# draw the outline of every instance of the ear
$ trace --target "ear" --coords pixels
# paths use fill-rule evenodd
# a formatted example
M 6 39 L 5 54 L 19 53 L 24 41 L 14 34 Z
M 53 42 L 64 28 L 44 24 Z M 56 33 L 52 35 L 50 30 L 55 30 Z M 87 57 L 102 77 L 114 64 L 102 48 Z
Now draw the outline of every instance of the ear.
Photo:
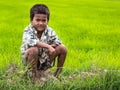
M 32 22 L 32 19 L 30 17 L 30 22 Z
M 31 24 L 33 24 L 33 20 L 31 18 L 30 20 Z

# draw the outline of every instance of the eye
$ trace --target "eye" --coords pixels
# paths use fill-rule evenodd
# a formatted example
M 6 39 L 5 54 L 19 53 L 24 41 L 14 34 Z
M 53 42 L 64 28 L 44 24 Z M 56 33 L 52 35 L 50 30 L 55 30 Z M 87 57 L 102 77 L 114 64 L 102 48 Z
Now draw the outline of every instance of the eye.
M 41 21 L 39 20 L 41 19 L 36 19 L 37 22 Z
M 42 22 L 46 22 L 46 19 L 43 19 Z

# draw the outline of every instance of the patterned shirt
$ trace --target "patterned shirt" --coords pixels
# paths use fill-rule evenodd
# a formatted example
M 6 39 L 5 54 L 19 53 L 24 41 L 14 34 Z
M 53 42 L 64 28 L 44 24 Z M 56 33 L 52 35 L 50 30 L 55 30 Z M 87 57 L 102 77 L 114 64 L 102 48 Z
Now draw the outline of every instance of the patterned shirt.
M 21 51 L 22 59 L 24 60 L 23 56 L 25 56 L 25 53 L 27 49 L 31 46 L 36 46 L 37 42 L 43 42 L 49 44 L 49 45 L 52 44 L 60 45 L 61 43 L 60 39 L 58 37 L 53 29 L 48 26 L 46 28 L 42 34 L 41 38 L 38 38 L 37 33 L 37 31 L 31 23 L 30 25 L 25 28 L 23 36 L 23 42 L 21 47 Z M 46 52 L 45 54 L 46 48 L 41 48 L 40 46 L 39 51 L 39 60 L 41 64 L 45 63 L 45 62 L 49 61 L 49 56 Z

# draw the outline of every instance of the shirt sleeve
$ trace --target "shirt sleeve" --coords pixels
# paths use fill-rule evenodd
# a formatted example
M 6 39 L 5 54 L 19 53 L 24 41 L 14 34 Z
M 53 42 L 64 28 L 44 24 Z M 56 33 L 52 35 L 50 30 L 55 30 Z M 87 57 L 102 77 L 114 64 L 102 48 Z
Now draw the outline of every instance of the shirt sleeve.
M 23 43 L 29 47 L 30 46 L 35 46 L 38 41 L 38 39 L 36 39 L 34 33 L 29 29 L 25 29 L 23 36 Z
M 50 35 L 51 39 L 50 37 L 51 40 L 53 44 L 60 45 L 62 42 L 59 38 L 55 32 L 56 31 L 52 31 L 51 33 L 51 37 Z

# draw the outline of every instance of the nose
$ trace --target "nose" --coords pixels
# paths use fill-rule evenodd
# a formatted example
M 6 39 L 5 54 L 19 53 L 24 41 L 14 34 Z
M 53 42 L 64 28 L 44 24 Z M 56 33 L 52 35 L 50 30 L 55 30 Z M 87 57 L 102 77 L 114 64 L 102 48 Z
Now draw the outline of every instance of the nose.
M 41 22 L 40 20 L 38 24 L 40 25 L 43 24 L 42 20 Z

